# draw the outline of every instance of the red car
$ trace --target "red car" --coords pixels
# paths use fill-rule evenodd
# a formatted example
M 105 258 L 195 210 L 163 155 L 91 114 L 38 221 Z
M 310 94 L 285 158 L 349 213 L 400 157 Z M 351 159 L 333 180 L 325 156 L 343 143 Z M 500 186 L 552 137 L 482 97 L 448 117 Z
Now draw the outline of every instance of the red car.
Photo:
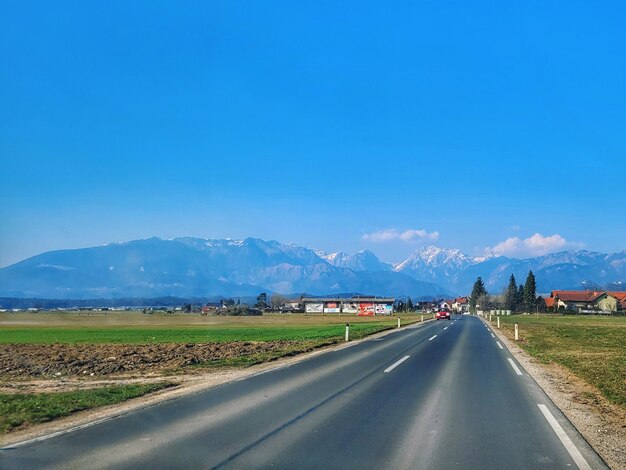
M 449 320 L 451 319 L 450 314 L 450 312 L 446 311 L 438 311 L 435 316 L 436 320 L 445 319 Z

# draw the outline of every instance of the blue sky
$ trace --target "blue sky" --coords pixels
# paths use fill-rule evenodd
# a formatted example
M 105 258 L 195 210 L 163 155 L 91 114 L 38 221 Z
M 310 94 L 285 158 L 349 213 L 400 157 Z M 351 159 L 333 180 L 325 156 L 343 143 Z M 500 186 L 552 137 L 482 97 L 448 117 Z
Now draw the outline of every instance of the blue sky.
M 0 19 L 0 267 L 46 250 L 89 246 L 152 236 L 261 237 L 334 251 L 370 248 L 387 261 L 400 261 L 419 245 L 434 243 L 478 255 L 487 250 L 522 257 L 571 247 L 610 252 L 626 249 L 626 54 L 626 8 L 623 3 L 557 2 L 260 2 L 23 2 L 4 2 Z

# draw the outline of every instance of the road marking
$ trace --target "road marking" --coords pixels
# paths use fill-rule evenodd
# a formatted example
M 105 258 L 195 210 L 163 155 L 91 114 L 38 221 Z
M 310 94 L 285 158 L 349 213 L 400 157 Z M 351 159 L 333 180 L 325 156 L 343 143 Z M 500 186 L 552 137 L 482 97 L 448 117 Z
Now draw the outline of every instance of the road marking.
M 560 425 L 546 406 L 542 404 L 538 404 L 538 406 L 544 416 L 570 455 L 580 470 L 590 470 L 592 469 Z
M 429 337 L 429 341 L 431 341 L 437 337 L 437 335 L 432 336 L 430 339 Z
M 523 375 L 519 368 L 518 367 L 511 358 L 507 358 L 512 368 L 513 368 L 517 375 Z
M 495 335 L 492 333 L 490 333 L 493 339 L 494 337 L 495 339 Z
M 500 349 L 503 349 L 503 346 L 499 343 L 501 342 L 497 341 L 497 344 Z
M 448 327 L 444 327 L 443 331 L 444 330 L 447 330 Z
M 386 373 L 390 372 L 402 363 L 408 359 L 411 356 L 407 355 L 405 356 L 390 366 L 386 369 L 383 371 Z

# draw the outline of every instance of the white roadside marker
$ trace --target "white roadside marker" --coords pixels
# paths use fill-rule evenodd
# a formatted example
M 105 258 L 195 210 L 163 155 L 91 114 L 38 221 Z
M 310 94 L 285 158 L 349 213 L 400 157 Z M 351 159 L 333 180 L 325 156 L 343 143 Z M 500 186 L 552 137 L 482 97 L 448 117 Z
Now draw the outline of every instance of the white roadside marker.
M 402 363 L 408 359 L 411 356 L 407 355 L 405 356 L 390 366 L 386 369 L 383 371 L 386 373 L 390 372 Z
M 437 337 L 437 335 L 432 336 L 430 339 L 429 337 L 429 341 L 431 341 Z
M 546 419 L 580 470 L 591 470 L 591 468 L 580 452 L 576 447 L 546 406 L 542 404 L 537 405 Z
M 518 367 L 511 358 L 507 358 L 511 366 L 514 370 L 516 374 L 521 376 L 522 374 L 522 373 Z
M 499 343 L 501 342 L 497 341 L 497 344 L 500 349 L 503 349 L 503 346 Z

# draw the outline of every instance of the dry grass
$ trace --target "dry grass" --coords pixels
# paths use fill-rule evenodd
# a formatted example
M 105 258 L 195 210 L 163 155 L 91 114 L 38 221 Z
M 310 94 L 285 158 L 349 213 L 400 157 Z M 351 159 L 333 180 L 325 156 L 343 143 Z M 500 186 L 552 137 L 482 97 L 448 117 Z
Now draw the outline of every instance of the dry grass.
M 513 338 L 514 324 L 518 322 L 520 330 L 520 345 L 529 353 L 544 363 L 555 362 L 568 368 L 576 375 L 597 388 L 613 403 L 626 407 L 626 317 L 568 316 L 521 316 L 501 317 L 502 329 L 509 338 Z

